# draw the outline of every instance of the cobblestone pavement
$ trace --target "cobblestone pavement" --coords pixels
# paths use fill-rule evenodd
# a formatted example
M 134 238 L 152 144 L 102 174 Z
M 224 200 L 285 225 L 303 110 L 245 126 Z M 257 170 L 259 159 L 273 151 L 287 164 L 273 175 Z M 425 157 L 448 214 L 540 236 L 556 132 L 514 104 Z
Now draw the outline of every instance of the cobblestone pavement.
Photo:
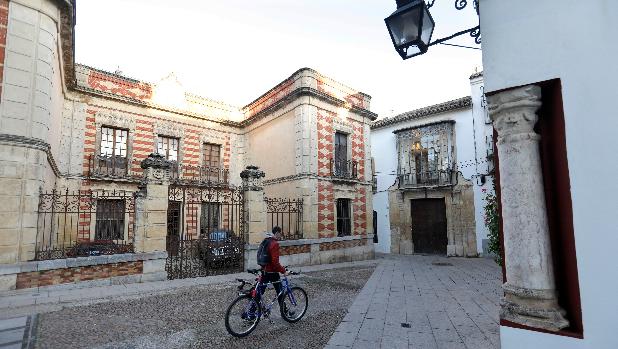
M 309 296 L 309 308 L 304 318 L 296 324 L 290 324 L 282 320 L 278 314 L 273 316 L 273 323 L 263 319 L 252 334 L 242 339 L 233 338 L 226 332 L 223 321 L 226 308 L 236 295 L 235 290 L 236 284 L 204 285 L 185 287 L 160 294 L 108 302 L 70 307 L 61 310 L 39 315 L 36 348 L 215 348 L 320 348 L 325 345 L 352 303 L 356 295 L 374 271 L 374 266 L 365 263 L 358 266 L 309 272 L 292 279 L 292 283 L 305 288 Z M 245 274 L 248 280 L 251 274 Z
M 499 301 L 501 294 L 501 275 L 499 267 L 491 260 L 479 258 L 471 259 L 430 256 L 393 256 L 384 257 L 353 303 L 344 319 L 337 328 L 326 348 L 420 348 L 424 349 L 443 348 L 499 348 Z

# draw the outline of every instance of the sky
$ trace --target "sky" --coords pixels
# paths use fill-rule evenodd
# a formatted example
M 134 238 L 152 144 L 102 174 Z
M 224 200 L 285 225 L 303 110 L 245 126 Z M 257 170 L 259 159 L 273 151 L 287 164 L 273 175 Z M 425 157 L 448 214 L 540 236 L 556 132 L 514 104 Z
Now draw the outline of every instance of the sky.
M 174 72 L 187 91 L 238 106 L 246 105 L 301 68 L 309 67 L 342 83 L 372 96 L 371 110 L 383 118 L 422 107 L 470 95 L 469 75 L 482 70 L 481 51 L 440 45 L 430 47 L 428 53 L 403 61 L 394 48 L 383 20 L 396 10 L 395 0 L 117 0 L 79 0 L 77 4 L 76 37 L 76 62 L 113 72 L 119 70 L 126 76 L 153 83 Z M 438 0 L 430 10 L 437 25 L 432 38 L 437 39 L 478 24 L 478 18 L 471 4 L 461 12 L 455 9 L 453 0 Z M 462 36 L 451 43 L 477 47 L 471 37 Z

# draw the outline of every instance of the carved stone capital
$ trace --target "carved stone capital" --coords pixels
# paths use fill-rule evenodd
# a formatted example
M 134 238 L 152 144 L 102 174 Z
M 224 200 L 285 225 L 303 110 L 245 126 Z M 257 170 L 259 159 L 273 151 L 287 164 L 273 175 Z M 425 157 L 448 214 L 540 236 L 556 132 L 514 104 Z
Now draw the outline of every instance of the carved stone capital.
M 499 136 L 499 142 L 507 136 L 524 134 L 531 135 L 535 135 L 533 128 L 538 120 L 536 112 L 541 107 L 541 88 L 535 85 L 529 85 L 496 94 L 488 97 L 489 111 L 490 117 Z
M 262 180 L 265 176 L 264 171 L 258 170 L 260 169 L 256 166 L 251 165 L 246 167 L 246 169 L 241 172 L 240 176 L 242 180 L 244 190 L 249 190 L 256 191 L 263 190 Z
M 168 169 L 170 168 L 172 163 L 165 158 L 162 154 L 156 153 L 151 153 L 147 158 L 142 161 L 140 165 L 142 169 L 153 168 L 164 169 Z

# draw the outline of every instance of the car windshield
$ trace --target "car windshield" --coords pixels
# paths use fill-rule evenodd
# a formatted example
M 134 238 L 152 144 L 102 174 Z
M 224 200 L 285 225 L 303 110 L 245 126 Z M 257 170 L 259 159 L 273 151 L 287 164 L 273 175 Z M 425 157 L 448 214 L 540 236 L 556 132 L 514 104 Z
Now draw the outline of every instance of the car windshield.
M 211 233 L 210 234 L 209 239 L 215 241 L 219 241 L 224 240 L 226 239 L 228 234 L 227 233 L 226 231 L 215 231 Z

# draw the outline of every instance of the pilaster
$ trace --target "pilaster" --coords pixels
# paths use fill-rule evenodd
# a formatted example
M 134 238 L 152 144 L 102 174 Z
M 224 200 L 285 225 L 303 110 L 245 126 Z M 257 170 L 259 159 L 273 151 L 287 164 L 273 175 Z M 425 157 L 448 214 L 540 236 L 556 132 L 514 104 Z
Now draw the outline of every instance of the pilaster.
M 529 326 L 555 331 L 568 326 L 569 322 L 564 317 L 565 311 L 558 306 L 557 299 L 545 199 L 539 147 L 540 136 L 533 129 L 538 119 L 536 112 L 541 107 L 541 88 L 534 85 L 530 85 L 499 93 L 488 98 L 490 114 L 494 127 L 498 133 L 497 145 L 499 161 L 504 247 L 507 282 L 503 286 L 505 297 L 502 302 L 501 317 L 506 320 Z

